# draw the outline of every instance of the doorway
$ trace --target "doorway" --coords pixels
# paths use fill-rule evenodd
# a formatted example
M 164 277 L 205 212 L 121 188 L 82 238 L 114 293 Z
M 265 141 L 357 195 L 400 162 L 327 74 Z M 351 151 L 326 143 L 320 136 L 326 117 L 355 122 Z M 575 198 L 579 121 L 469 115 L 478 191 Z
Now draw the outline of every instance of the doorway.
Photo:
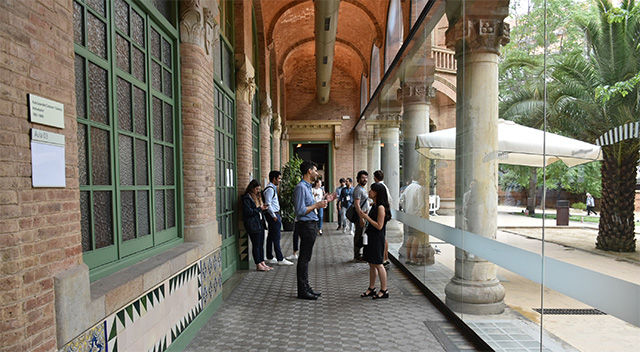
M 334 187 L 332 177 L 332 156 L 330 152 L 331 142 L 326 141 L 310 142 L 290 142 L 290 154 L 298 157 L 303 160 L 310 160 L 314 162 L 318 165 L 318 174 L 322 181 L 325 192 L 332 192 Z M 323 222 L 333 221 L 335 208 L 334 202 L 332 203 L 324 213 Z

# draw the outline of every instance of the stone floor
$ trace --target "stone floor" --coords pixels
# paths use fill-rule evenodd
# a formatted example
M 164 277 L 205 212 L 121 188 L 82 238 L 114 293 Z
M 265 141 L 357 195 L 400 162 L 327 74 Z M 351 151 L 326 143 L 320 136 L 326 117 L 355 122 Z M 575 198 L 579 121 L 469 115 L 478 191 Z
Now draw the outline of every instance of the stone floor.
M 334 231 L 336 224 L 327 224 L 324 230 L 325 234 L 317 239 L 309 271 L 310 283 L 315 290 L 323 293 L 316 302 L 296 299 L 296 266 L 274 266 L 275 270 L 268 272 L 249 271 L 236 274 L 244 276 L 230 293 L 226 292 L 224 302 L 188 345 L 185 351 L 420 351 L 456 351 L 473 349 L 437 309 L 433 306 L 401 271 L 391 265 L 389 269 L 389 299 L 375 301 L 369 298 L 360 298 L 360 294 L 368 287 L 368 265 L 364 263 L 351 263 L 352 253 L 352 236 Z M 284 232 L 282 246 L 285 256 L 291 253 L 292 237 L 290 232 Z

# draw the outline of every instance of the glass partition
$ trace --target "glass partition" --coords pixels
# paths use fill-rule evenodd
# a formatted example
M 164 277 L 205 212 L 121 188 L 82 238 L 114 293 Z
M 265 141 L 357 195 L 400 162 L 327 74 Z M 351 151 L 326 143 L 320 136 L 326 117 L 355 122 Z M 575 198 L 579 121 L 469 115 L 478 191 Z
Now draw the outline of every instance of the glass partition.
M 355 159 L 354 171 L 367 170 L 372 184 L 374 170 L 382 170 L 391 200 L 393 219 L 385 226 L 391 259 L 414 276 L 494 350 L 567 351 L 635 350 L 640 342 L 640 256 L 637 239 L 640 232 L 637 171 L 640 154 L 640 6 L 630 1 L 533 0 L 528 2 L 430 0 L 424 8 L 379 85 L 368 87 L 374 92 L 354 129 L 360 135 L 367 133 L 367 147 L 353 146 L 367 155 Z

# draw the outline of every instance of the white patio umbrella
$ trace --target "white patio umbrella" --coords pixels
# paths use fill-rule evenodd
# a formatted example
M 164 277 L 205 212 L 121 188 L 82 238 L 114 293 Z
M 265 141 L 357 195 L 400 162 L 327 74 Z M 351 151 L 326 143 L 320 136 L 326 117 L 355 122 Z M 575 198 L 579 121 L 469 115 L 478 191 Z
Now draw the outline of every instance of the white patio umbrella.
M 507 121 L 500 119 L 498 123 L 498 149 L 495 156 L 487 156 L 485 157 L 498 159 L 499 163 L 504 164 L 521 165 L 539 167 L 543 165 L 543 137 L 546 141 L 546 156 L 544 160 L 544 165 L 548 165 L 560 160 L 570 167 L 597 160 L 602 160 L 602 152 L 599 146 L 551 133 L 517 124 L 512 121 Z M 432 159 L 455 160 L 456 128 L 417 135 L 416 150 L 428 158 Z

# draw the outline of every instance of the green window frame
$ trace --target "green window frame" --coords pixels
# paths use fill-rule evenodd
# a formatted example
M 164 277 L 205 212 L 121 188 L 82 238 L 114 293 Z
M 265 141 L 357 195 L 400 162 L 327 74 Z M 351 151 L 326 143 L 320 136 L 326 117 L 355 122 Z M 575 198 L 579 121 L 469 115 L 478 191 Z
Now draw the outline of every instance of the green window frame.
M 92 281 L 100 278 L 181 242 L 182 216 L 180 137 L 178 31 L 152 4 L 134 0 L 74 0 L 74 27 L 78 145 L 78 157 L 83 259 L 89 267 Z

